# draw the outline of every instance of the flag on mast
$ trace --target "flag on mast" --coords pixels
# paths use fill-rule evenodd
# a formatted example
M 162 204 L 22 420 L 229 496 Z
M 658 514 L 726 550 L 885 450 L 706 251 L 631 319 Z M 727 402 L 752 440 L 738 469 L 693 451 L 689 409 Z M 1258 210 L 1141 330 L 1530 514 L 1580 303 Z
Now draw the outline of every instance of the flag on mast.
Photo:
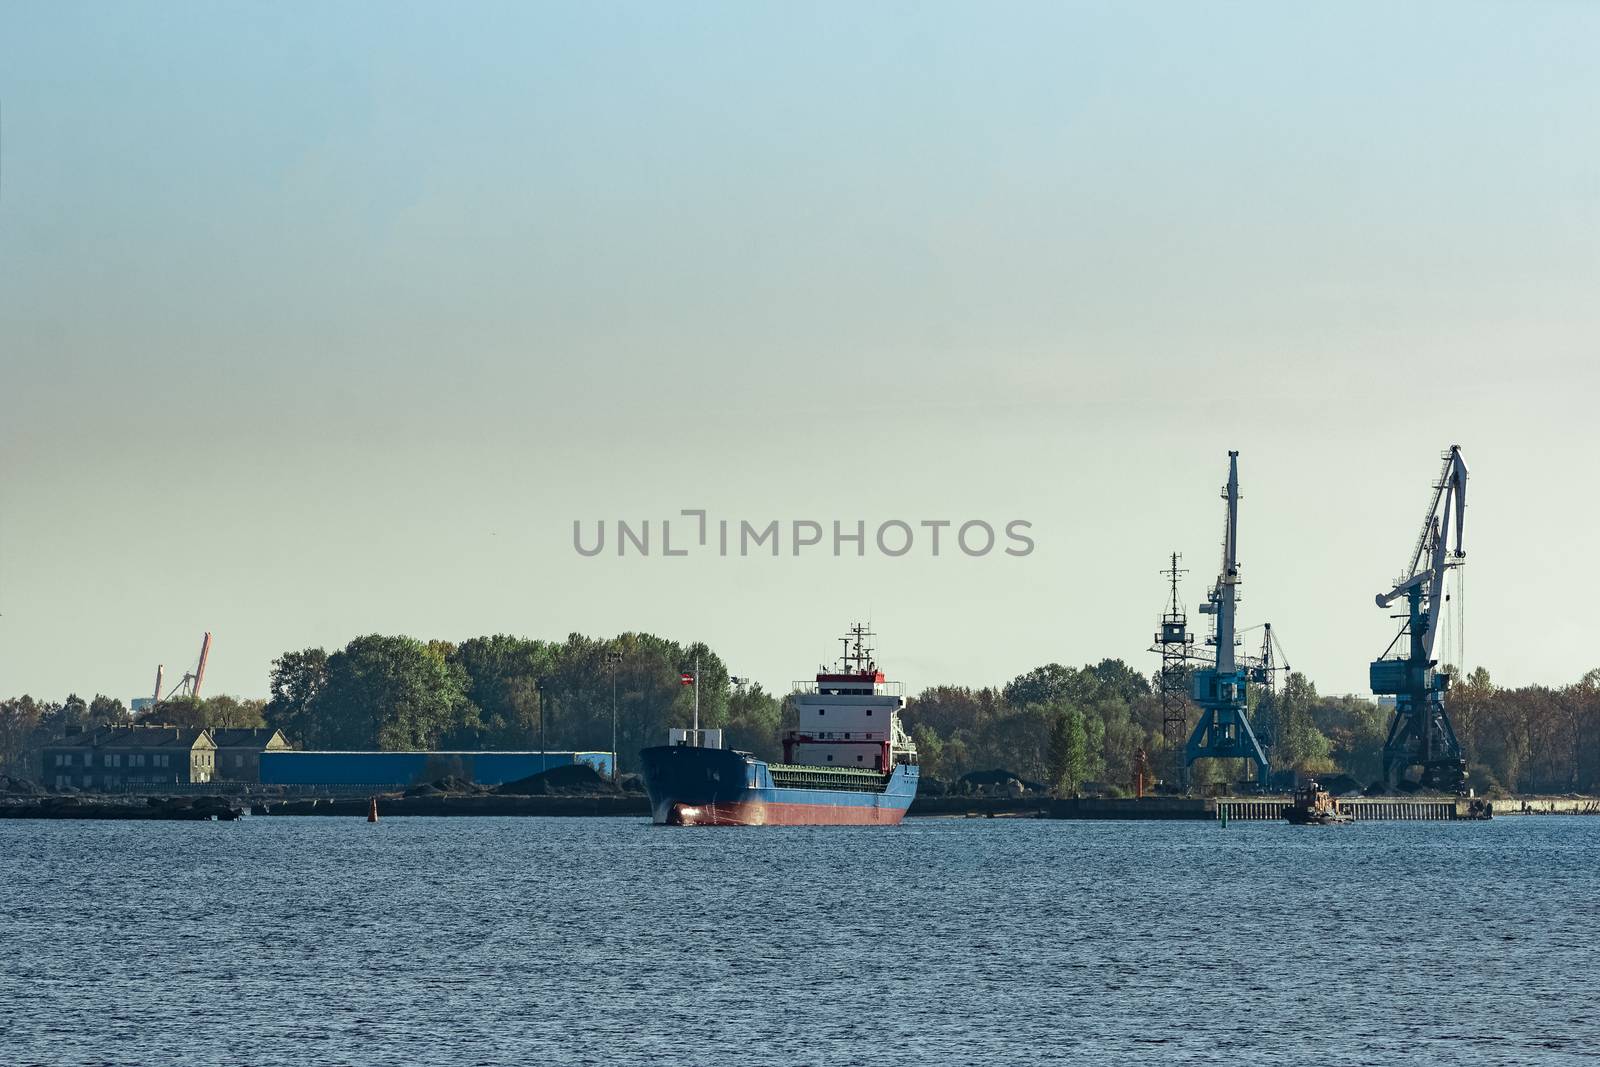
M 695 674 L 692 672 L 682 672 L 680 675 L 680 684 L 684 686 L 689 686 L 695 684 Z

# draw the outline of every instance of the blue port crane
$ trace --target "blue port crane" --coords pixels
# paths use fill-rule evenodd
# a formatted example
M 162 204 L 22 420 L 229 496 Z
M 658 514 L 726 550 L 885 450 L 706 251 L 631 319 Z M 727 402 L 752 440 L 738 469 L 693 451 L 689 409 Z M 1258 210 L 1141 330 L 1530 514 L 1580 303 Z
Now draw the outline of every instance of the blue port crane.
M 1184 751 L 1187 767 L 1202 758 L 1245 758 L 1256 765 L 1255 787 L 1263 790 L 1269 782 L 1269 762 L 1249 719 L 1247 707 L 1247 671 L 1236 655 L 1236 613 L 1240 575 L 1237 551 L 1239 484 L 1238 479 L 1238 451 L 1229 451 L 1228 480 L 1221 493 L 1227 505 L 1220 574 L 1199 611 L 1213 616 L 1214 632 L 1208 643 L 1215 645 L 1214 664 L 1193 672 L 1191 696 L 1201 713 Z
M 1370 686 L 1375 695 L 1394 697 L 1394 712 L 1383 752 L 1384 787 L 1392 792 L 1408 779 L 1412 768 L 1421 768 L 1416 785 L 1462 794 L 1466 787 L 1466 764 L 1443 701 L 1451 680 L 1447 671 L 1439 670 L 1435 650 L 1447 596 L 1444 589 L 1447 572 L 1465 565 L 1463 530 L 1468 469 L 1457 445 L 1443 454 L 1443 465 L 1409 563 L 1392 589 L 1375 597 L 1378 606 L 1385 609 L 1403 598 L 1406 608 L 1401 628 L 1384 655 L 1370 664 Z

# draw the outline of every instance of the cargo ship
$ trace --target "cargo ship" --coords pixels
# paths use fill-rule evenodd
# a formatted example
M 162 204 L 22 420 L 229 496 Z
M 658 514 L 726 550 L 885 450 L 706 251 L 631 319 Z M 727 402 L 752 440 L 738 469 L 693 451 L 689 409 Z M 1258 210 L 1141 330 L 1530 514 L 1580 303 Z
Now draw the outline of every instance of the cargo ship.
M 900 684 L 887 681 L 866 644 L 872 633 L 858 624 L 842 639 L 845 651 L 837 668 L 818 671 L 813 682 L 797 682 L 791 700 L 797 711 L 796 727 L 783 733 L 783 763 L 769 763 L 746 752 L 722 748 L 722 731 L 695 726 L 670 731 L 669 743 L 641 751 L 643 777 L 656 825 L 828 825 L 900 823 L 915 797 L 919 773 L 916 750 L 899 719 L 904 703 Z M 698 687 L 698 669 L 683 676 Z

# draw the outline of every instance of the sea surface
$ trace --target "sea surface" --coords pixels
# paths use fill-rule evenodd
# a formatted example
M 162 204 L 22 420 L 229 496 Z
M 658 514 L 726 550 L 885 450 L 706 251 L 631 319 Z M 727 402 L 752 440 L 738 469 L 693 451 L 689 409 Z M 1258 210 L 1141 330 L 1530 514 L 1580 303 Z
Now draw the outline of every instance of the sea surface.
M 1261 823 L 1135 823 L 914 819 L 897 828 L 655 828 L 635 819 L 251 818 L 231 823 L 0 821 L 0 1065 L 886 1064 L 1570 1064 L 1600 1062 L 1600 818 L 1504 818 L 1491 823 L 1368 823 L 1320 829 Z

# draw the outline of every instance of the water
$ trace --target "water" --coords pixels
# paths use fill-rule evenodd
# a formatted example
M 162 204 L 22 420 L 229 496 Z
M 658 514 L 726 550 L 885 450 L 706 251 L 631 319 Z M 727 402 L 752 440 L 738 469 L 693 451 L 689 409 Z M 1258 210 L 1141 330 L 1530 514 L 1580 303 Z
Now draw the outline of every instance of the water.
M 636 820 L 256 818 L 233 824 L 0 821 L 0 1064 L 758 1064 L 1113 1062 L 1173 1063 L 1554 1064 L 1591 1061 L 1600 1051 L 1594 968 L 1600 944 L 1600 819 L 1524 817 L 1485 824 L 1369 823 L 1343 827 L 910 819 L 902 828 L 654 829 Z

